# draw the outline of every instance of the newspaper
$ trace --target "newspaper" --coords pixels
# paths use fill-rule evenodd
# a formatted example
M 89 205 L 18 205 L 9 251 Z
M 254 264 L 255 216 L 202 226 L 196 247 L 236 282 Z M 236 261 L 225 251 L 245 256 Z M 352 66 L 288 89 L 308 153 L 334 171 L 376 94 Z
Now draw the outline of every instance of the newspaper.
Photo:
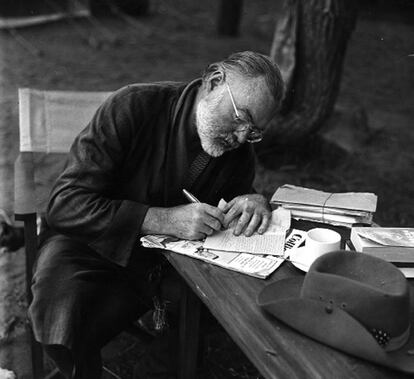
M 307 232 L 293 229 L 288 235 L 286 241 L 283 239 L 285 247 L 280 256 L 250 254 L 246 253 L 207 249 L 203 247 L 203 241 L 197 241 L 181 240 L 174 237 L 163 235 L 148 235 L 140 238 L 140 240 L 143 246 L 149 248 L 157 248 L 164 249 L 213 264 L 224 268 L 255 277 L 264 279 L 277 269 L 289 255 L 290 251 L 303 243 Z

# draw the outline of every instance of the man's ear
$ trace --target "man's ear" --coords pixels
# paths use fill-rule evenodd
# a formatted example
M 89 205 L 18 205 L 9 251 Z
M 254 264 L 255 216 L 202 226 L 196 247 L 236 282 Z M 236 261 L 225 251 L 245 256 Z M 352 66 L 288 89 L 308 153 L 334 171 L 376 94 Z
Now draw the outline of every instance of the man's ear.
M 223 70 L 222 69 L 218 69 L 212 73 L 208 79 L 207 87 L 209 92 L 211 91 L 219 85 L 225 80 L 225 74 Z

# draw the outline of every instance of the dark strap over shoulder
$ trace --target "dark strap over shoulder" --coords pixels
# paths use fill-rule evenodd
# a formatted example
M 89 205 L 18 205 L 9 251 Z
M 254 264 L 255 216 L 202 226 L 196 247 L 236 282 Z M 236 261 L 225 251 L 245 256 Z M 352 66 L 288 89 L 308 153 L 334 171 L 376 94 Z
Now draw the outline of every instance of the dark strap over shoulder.
M 197 180 L 201 174 L 208 165 L 212 157 L 202 150 L 196 157 L 189 168 L 185 182 L 185 188 L 191 189 L 194 184 Z M 190 89 L 193 86 L 201 81 L 200 79 L 196 79 L 189 83 L 184 91 L 178 100 L 175 108 L 172 121 L 173 125 L 175 125 L 179 114 L 182 109 L 183 104 L 186 94 Z
M 185 187 L 189 189 L 193 188 L 192 187 L 204 170 L 208 165 L 211 160 L 211 156 L 207 154 L 203 149 L 196 157 L 192 163 L 189 169 L 186 179 Z

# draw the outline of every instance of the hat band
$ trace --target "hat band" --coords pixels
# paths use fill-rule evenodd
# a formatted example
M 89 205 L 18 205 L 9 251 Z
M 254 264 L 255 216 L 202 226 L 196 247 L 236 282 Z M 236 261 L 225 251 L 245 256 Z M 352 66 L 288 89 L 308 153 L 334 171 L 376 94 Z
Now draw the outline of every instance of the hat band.
M 399 336 L 391 338 L 390 339 L 384 348 L 385 351 L 390 352 L 396 350 L 400 348 L 408 341 L 410 334 L 410 325 L 409 325 L 405 332 L 404 332 Z

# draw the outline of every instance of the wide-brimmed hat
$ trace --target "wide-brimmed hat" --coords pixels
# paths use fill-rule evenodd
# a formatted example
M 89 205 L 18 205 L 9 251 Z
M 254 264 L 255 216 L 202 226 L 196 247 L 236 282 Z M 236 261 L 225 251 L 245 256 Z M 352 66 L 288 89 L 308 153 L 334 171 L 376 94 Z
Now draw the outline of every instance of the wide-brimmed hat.
M 382 365 L 410 373 L 414 373 L 414 330 L 409 325 L 414 316 L 414 292 L 404 276 L 394 265 L 381 259 L 365 254 L 346 251 L 338 251 L 325 254 L 314 261 L 305 277 L 294 277 L 276 281 L 264 288 L 258 297 L 258 304 L 266 311 L 298 331 L 320 342 L 347 353 Z

